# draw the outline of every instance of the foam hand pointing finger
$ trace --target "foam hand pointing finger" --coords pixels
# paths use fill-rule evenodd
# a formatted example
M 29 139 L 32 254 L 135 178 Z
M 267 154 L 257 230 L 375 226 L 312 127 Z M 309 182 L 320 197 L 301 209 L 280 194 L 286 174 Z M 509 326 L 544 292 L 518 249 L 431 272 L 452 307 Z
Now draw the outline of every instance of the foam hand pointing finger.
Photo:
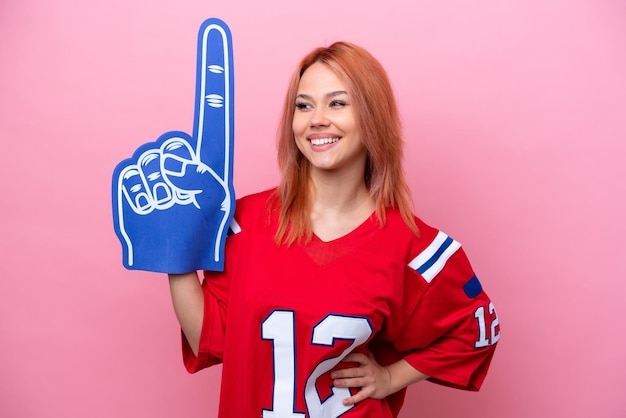
M 233 80 L 232 38 L 227 24 L 217 19 L 208 19 L 200 27 L 198 42 L 194 125 L 192 135 L 177 131 L 167 132 L 153 142 L 142 145 L 133 155 L 116 166 L 113 175 L 112 194 L 114 227 L 123 249 L 123 263 L 126 268 L 169 273 L 182 273 L 198 270 L 223 270 L 223 255 L 225 236 L 234 211 L 235 196 L 232 184 L 234 87 Z

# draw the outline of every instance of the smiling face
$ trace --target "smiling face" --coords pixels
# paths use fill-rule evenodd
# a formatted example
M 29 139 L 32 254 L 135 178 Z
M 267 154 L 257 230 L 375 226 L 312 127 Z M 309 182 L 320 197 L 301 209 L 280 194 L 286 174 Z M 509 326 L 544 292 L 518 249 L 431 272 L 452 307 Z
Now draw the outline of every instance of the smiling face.
M 310 162 L 313 174 L 316 170 L 333 171 L 338 170 L 352 172 L 357 175 L 363 176 L 367 154 L 361 140 L 361 135 L 354 107 L 346 83 L 326 65 L 318 62 L 313 64 L 303 73 L 298 86 L 292 127 L 297 147 L 304 156 Z

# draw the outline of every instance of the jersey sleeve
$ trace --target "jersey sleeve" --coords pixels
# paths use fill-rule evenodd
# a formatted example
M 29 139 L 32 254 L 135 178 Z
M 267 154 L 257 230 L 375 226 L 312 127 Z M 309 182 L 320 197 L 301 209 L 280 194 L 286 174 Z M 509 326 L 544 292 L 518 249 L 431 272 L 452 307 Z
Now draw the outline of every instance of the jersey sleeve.
M 415 368 L 430 377 L 433 382 L 465 390 L 479 390 L 488 370 L 497 343 L 500 337 L 499 321 L 493 305 L 474 272 L 467 257 L 460 244 L 438 230 L 432 241 L 409 262 L 406 271 L 408 281 L 421 280 L 426 283 L 426 288 L 410 316 L 403 334 L 396 344 L 396 348 L 404 354 L 404 359 Z
M 222 362 L 224 346 L 226 317 L 228 309 L 228 300 L 230 284 L 230 277 L 235 266 L 239 227 L 234 220 L 231 225 L 225 246 L 225 267 L 223 272 L 205 271 L 202 286 L 204 298 L 204 313 L 199 345 L 198 355 L 194 354 L 185 336 L 181 331 L 182 341 L 183 360 L 185 367 L 189 373 L 194 373 L 200 370 Z

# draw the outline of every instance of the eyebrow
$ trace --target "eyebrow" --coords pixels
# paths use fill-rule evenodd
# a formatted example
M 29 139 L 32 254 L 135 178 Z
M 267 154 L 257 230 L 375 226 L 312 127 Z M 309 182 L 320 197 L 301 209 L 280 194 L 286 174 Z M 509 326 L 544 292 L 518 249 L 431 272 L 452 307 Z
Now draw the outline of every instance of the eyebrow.
M 348 91 L 339 90 L 341 91 L 334 91 L 329 93 L 325 95 L 325 98 L 329 99 L 340 95 L 348 95 Z M 312 96 L 303 93 L 296 95 L 296 98 L 301 98 L 307 100 L 313 100 Z

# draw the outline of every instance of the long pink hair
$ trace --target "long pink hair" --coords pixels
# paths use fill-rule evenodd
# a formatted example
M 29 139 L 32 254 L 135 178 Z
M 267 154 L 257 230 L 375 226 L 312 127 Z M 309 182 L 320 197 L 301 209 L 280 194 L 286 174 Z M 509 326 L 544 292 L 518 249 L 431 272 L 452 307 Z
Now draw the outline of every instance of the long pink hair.
M 402 168 L 403 152 L 402 130 L 395 98 L 389 79 L 382 65 L 365 49 L 347 42 L 336 42 L 329 46 L 315 49 L 302 59 L 290 81 L 283 107 L 281 122 L 278 129 L 278 162 L 282 177 L 275 196 L 279 210 L 279 223 L 275 238 L 277 244 L 283 243 L 289 245 L 300 239 L 310 240 L 312 233 L 310 214 L 311 197 L 309 171 L 309 163 L 296 146 L 292 128 L 296 97 L 301 76 L 313 64 L 319 62 L 326 65 L 345 81 L 356 110 L 363 143 L 367 151 L 367 161 L 364 177 L 365 184 L 376 205 L 376 214 L 382 226 L 386 220 L 385 208 L 397 208 L 408 227 L 418 235 L 418 230 L 414 220 L 411 194 Z

